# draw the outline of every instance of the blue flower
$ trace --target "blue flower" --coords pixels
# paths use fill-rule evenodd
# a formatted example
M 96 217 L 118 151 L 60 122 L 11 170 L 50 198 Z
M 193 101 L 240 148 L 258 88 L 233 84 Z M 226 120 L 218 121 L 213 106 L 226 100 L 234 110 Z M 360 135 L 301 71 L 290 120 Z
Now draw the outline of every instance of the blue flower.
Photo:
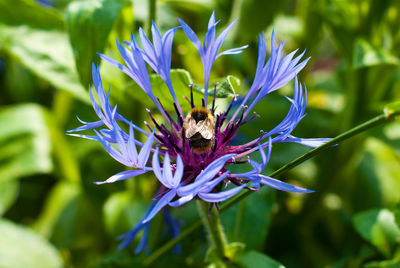
M 134 80 L 155 104 L 167 124 L 159 124 L 148 109 L 147 111 L 154 127 L 146 123 L 150 131 L 146 131 L 126 119 L 117 112 L 117 106 L 111 106 L 109 99 L 110 90 L 105 93 L 98 66 L 93 65 L 93 82 L 99 103 L 95 99 L 94 93 L 90 90 L 92 105 L 99 120 L 94 122 L 81 121 L 83 125 L 68 132 L 94 131 L 94 135 L 70 134 L 100 142 L 107 152 L 117 161 L 130 168 L 96 184 L 110 183 L 134 177 L 147 172 L 153 172 L 159 183 L 160 187 L 154 201 L 140 222 L 129 232 L 123 235 L 121 248 L 126 247 L 135 237 L 140 230 L 145 230 L 136 252 L 146 249 L 149 224 L 156 214 L 163 209 L 165 219 L 173 231 L 173 236 L 179 233 L 179 224 L 170 218 L 167 210 L 182 205 L 196 198 L 208 202 L 212 205 L 228 199 L 247 187 L 253 187 L 257 189 L 262 185 L 289 192 L 308 193 L 313 191 L 303 188 L 294 186 L 262 174 L 270 158 L 273 143 L 293 142 L 314 148 L 330 140 L 326 138 L 298 138 L 291 134 L 294 129 L 305 116 L 307 94 L 306 87 L 299 82 L 297 75 L 304 67 L 309 59 L 301 60 L 306 51 L 295 57 L 297 49 L 287 55 L 283 52 L 284 41 L 277 46 L 273 31 L 271 38 L 271 53 L 268 59 L 264 33 L 259 34 L 257 65 L 253 81 L 247 93 L 238 105 L 234 105 L 236 101 L 234 97 L 225 112 L 216 114 L 215 109 L 215 95 L 211 107 L 207 103 L 209 78 L 213 64 L 219 56 L 224 55 L 241 53 L 245 46 L 219 52 L 228 33 L 233 26 L 233 22 L 217 36 L 214 11 L 209 20 L 207 32 L 202 43 L 192 29 L 183 21 L 179 19 L 181 26 L 170 29 L 162 36 L 153 22 L 152 29 L 153 43 L 149 40 L 141 28 L 139 32 L 141 47 L 132 35 L 130 41 L 122 44 L 117 41 L 117 46 L 124 63 L 123 64 L 100 53 L 100 57 L 124 72 Z M 176 96 L 170 76 L 172 47 L 175 32 L 181 29 L 198 50 L 204 71 L 204 99 L 202 107 L 194 107 L 193 95 L 191 100 L 192 110 L 183 112 L 179 103 L 180 96 Z M 288 113 L 280 123 L 270 131 L 262 131 L 259 137 L 242 145 L 232 145 L 232 141 L 239 132 L 241 127 L 256 117 L 249 115 L 258 102 L 272 92 L 284 86 L 294 78 L 294 96 L 286 99 L 291 103 Z M 173 100 L 177 117 L 171 116 L 163 107 L 151 87 L 147 64 L 165 81 Z M 248 163 L 254 168 L 248 172 L 233 174 L 230 170 L 230 166 Z M 261 156 L 261 163 L 251 160 L 242 160 L 258 150 Z M 141 142 L 135 138 L 134 131 L 138 131 L 146 136 L 146 142 Z M 153 152 L 151 165 L 149 159 Z M 164 159 L 161 167 L 160 157 Z M 128 134 L 122 129 L 129 129 Z M 234 186 L 226 188 L 229 184 Z
M 203 64 L 204 74 L 204 96 L 205 106 L 207 106 L 208 87 L 211 69 L 216 59 L 222 55 L 235 54 L 241 53 L 243 49 L 247 48 L 247 45 L 237 48 L 230 49 L 225 51 L 218 54 L 219 51 L 227 35 L 234 25 L 236 21 L 233 21 L 215 40 L 216 30 L 216 26 L 219 22 L 215 22 L 215 12 L 213 12 L 209 20 L 208 26 L 208 30 L 205 36 L 202 44 L 197 36 L 191 28 L 182 20 L 178 18 L 179 21 L 183 30 L 187 36 L 194 45 L 198 51 L 200 55 L 201 60 Z
M 220 174 L 223 167 L 228 160 L 235 156 L 234 154 L 226 155 L 213 161 L 198 175 L 192 183 L 186 184 L 181 184 L 181 182 L 184 172 L 183 162 L 180 156 L 177 156 L 176 165 L 172 166 L 168 152 L 165 153 L 162 173 L 159 161 L 159 150 L 158 146 L 153 155 L 153 171 L 159 181 L 165 188 L 165 193 L 157 203 L 152 210 L 142 222 L 145 223 L 149 221 L 163 208 L 167 205 L 175 207 L 183 205 L 197 196 L 201 199 L 207 202 L 214 203 L 223 201 L 238 193 L 245 185 L 240 186 L 229 190 L 217 193 L 211 193 L 215 186 L 219 184 L 222 180 L 226 178 L 229 172 L 227 171 L 222 174 Z M 171 202 L 176 196 L 181 197 L 175 201 Z M 172 169 L 176 169 L 174 175 Z M 216 178 L 214 177 L 220 175 Z
M 253 168 L 253 170 L 245 173 L 233 174 L 234 177 L 238 177 L 248 179 L 256 189 L 260 189 L 260 183 L 269 187 L 290 192 L 301 193 L 309 193 L 314 191 L 310 190 L 300 187 L 289 184 L 262 174 L 261 174 L 269 161 L 271 153 L 272 146 L 272 142 L 271 137 L 268 142 L 268 151 L 266 156 L 264 150 L 260 144 L 258 144 L 258 149 L 260 153 L 261 157 L 261 164 L 258 163 L 250 159 L 249 161 Z
M 100 133 L 95 130 L 98 139 L 107 152 L 116 160 L 124 165 L 135 169 L 131 170 L 123 171 L 112 176 L 105 181 L 101 182 L 94 182 L 97 184 L 111 183 L 133 177 L 144 173 L 151 170 L 151 168 L 146 166 L 152 147 L 154 136 L 154 130 L 150 135 L 142 146 L 142 147 L 138 155 L 135 143 L 137 143 L 134 136 L 133 126 L 130 123 L 129 132 L 129 137 L 127 142 L 122 135 L 123 132 L 116 122 L 115 120 L 113 123 L 113 132 L 110 134 L 115 137 L 117 146 L 118 146 L 119 150 L 113 147 Z

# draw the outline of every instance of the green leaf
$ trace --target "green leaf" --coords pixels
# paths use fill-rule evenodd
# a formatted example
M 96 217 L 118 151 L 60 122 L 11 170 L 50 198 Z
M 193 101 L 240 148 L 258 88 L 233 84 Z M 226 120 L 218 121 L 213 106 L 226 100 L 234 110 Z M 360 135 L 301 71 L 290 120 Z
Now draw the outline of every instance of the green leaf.
M 225 98 L 234 96 L 240 85 L 240 79 L 234 76 L 230 75 L 228 75 L 228 76 L 217 83 L 216 90 L 216 97 L 219 98 Z M 202 94 L 204 94 L 204 88 L 196 84 L 193 84 L 193 89 L 198 92 Z M 214 95 L 214 84 L 210 84 L 208 88 L 208 96 L 211 97 Z
M 394 211 L 395 221 L 399 229 L 400 227 L 400 204 L 399 202 L 396 206 L 395 210 Z
M 28 0 L 16 0 L 12 1 L 12 3 L 8 0 L 0 0 L 0 24 L 2 23 L 10 25 L 19 25 L 24 24 L 29 26 L 34 27 L 45 29 L 64 29 L 64 21 L 62 15 L 57 10 L 53 9 L 46 8 L 41 5 L 36 1 Z
M 382 48 L 375 48 L 365 40 L 359 38 L 354 45 L 353 62 L 353 68 L 357 69 L 360 68 L 372 66 L 388 64 L 395 65 L 399 65 L 399 59 L 393 55 L 388 51 Z
M 286 3 L 285 1 L 265 1 L 250 0 L 246 1 L 243 1 L 241 6 L 239 19 L 237 29 L 234 33 L 243 40 L 247 40 L 256 36 L 262 31 L 271 23 L 274 18 L 274 16 L 284 10 Z
M 166 4 L 175 8 L 178 10 L 184 10 L 187 12 L 197 12 L 202 11 L 211 10 L 215 8 L 215 1 L 209 0 L 165 0 Z M 134 0 L 134 2 L 140 2 L 142 1 Z
M 228 257 L 228 259 L 234 261 L 232 262 L 236 262 L 241 256 L 246 246 L 245 244 L 238 242 L 234 242 L 230 243 L 226 246 L 225 251 L 226 257 Z
M 35 224 L 34 229 L 39 232 L 43 236 L 49 238 L 51 237 L 55 230 L 57 223 L 62 216 L 62 214 L 68 213 L 68 209 L 71 211 L 72 206 L 79 196 L 80 192 L 79 187 L 73 184 L 65 182 L 60 182 L 53 188 L 51 192 L 47 198 L 44 208 Z
M 104 222 L 109 233 L 113 235 L 118 235 L 125 232 L 129 230 L 138 223 L 145 213 L 148 207 L 148 203 L 144 203 L 132 200 L 132 193 L 128 192 L 118 192 L 120 193 L 115 193 L 108 198 L 103 207 Z
M 25 267 L 36 268 L 51 268 L 64 267 L 63 262 L 59 254 L 55 248 L 45 240 L 30 229 L 15 224 L 9 221 L 0 218 L 0 231 L 1 235 L 0 244 L 0 267 L 15 268 Z
M 253 249 L 262 250 L 265 239 L 271 219 L 271 215 L 274 203 L 274 192 L 271 190 L 263 187 L 258 193 L 251 195 L 245 200 L 243 200 L 229 209 L 223 214 L 221 216 L 221 220 L 225 229 L 229 241 L 236 241 L 245 243 L 248 249 Z
M 400 239 L 400 228 L 396 225 L 394 216 L 392 212 L 386 209 L 373 209 L 371 210 L 362 212 L 356 214 L 353 218 L 353 222 L 354 226 L 357 231 L 362 237 L 373 245 L 383 254 L 387 257 L 391 256 L 393 248 L 397 243 L 398 239 Z
M 29 175 L 40 173 L 47 173 L 51 172 L 53 167 L 51 159 L 51 143 L 49 131 L 46 122 L 46 114 L 44 109 L 38 105 L 32 104 L 26 104 L 22 105 L 16 105 L 6 109 L 0 110 L 0 142 L 0 181 L 6 181 Z
M 365 268 L 396 268 L 400 267 L 400 259 L 398 258 L 394 258 L 396 259 L 380 261 L 369 262 L 362 266 Z
M 284 266 L 271 258 L 263 254 L 256 251 L 249 251 L 244 253 L 240 259 L 240 264 L 247 268 L 256 268 L 254 267 L 261 268 L 284 268 Z
M 361 176 L 360 179 L 363 184 L 356 187 L 364 186 L 368 188 L 364 189 L 364 193 L 369 193 L 363 202 L 364 204 L 368 204 L 368 200 L 374 200 L 374 203 L 370 203 L 369 205 L 382 206 L 393 206 L 400 201 L 400 197 L 398 193 L 400 192 L 400 165 L 397 154 L 393 147 L 392 147 L 378 139 L 370 137 L 365 141 L 365 152 L 361 161 L 361 165 L 358 167 Z
M 8 26 L 0 24 L 0 37 L 2 40 L 2 45 L 8 53 L 28 69 L 39 77 L 47 81 L 57 88 L 68 92 L 80 100 L 90 104 L 89 94 L 80 83 L 74 66 L 73 55 L 68 40 L 67 34 L 63 32 L 55 30 L 45 30 L 32 28 L 26 25 L 16 26 Z
M 124 2 L 124 0 L 94 0 L 92 1 L 84 1 L 72 2 L 68 7 L 66 13 L 68 31 L 70 40 L 75 58 L 76 67 L 83 85 L 89 85 L 91 81 L 91 68 L 92 62 L 99 63 L 99 58 L 95 53 L 102 53 L 104 49 L 114 22 L 117 17 Z
M 19 61 L 22 65 L 41 78 L 58 88 L 69 92 L 82 101 L 89 103 L 89 97 L 86 91 L 79 82 L 74 66 L 73 55 L 66 35 L 63 31 L 65 22 L 61 13 L 54 9 L 46 8 L 34 1 L 30 0 L 16 0 L 11 3 L 6 0 L 0 0 L 0 37 L 2 47 L 13 57 Z
M 17 198 L 19 190 L 19 182 L 17 181 L 7 181 L 3 182 L 0 182 L 0 216 L 4 214 L 10 206 L 14 203 Z

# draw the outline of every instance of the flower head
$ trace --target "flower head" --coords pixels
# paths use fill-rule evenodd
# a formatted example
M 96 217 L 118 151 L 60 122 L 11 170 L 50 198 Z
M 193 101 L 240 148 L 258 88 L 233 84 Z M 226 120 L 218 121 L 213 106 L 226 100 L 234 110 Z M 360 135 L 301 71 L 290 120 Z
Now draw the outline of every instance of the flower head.
M 233 105 L 237 99 L 233 98 L 227 110 L 221 113 L 215 112 L 215 90 L 212 105 L 207 105 L 209 77 L 213 64 L 218 57 L 224 55 L 241 53 L 245 46 L 219 52 L 228 33 L 233 26 L 233 22 L 217 36 L 216 31 L 217 23 L 213 12 L 208 24 L 208 29 L 202 44 L 192 29 L 183 21 L 179 19 L 181 26 L 171 29 L 161 36 L 155 24 L 152 25 L 153 43 L 149 40 L 142 29 L 139 30 L 141 49 L 132 34 L 131 41 L 122 44 L 117 41 L 117 46 L 124 63 L 120 63 L 104 55 L 99 56 L 121 70 L 133 79 L 154 103 L 165 120 L 166 125 L 156 121 L 148 109 L 147 112 L 154 125 L 149 132 L 130 122 L 117 112 L 117 106 L 113 107 L 109 101 L 109 93 L 105 93 L 98 67 L 93 64 L 93 82 L 101 106 L 96 101 L 91 90 L 90 94 L 93 107 L 100 120 L 93 122 L 80 122 L 84 125 L 69 132 L 75 132 L 94 129 L 95 136 L 72 134 L 98 141 L 113 158 L 131 169 L 119 173 L 98 184 L 115 182 L 137 176 L 146 172 L 152 171 L 159 182 L 160 187 L 154 201 L 138 225 L 123 236 L 122 248 L 128 245 L 140 230 L 145 229 L 137 251 L 145 249 L 149 223 L 156 214 L 162 210 L 167 221 L 176 236 L 178 226 L 168 213 L 167 208 L 180 206 L 196 198 L 215 204 L 233 196 L 246 187 L 258 188 L 263 185 L 280 190 L 301 193 L 307 193 L 312 191 L 300 187 L 294 186 L 262 174 L 270 158 L 273 142 L 293 142 L 313 147 L 318 146 L 330 139 L 307 139 L 294 137 L 291 133 L 305 115 L 306 99 L 306 87 L 299 82 L 296 75 L 303 69 L 309 59 L 301 60 L 305 52 L 295 57 L 296 51 L 287 54 L 283 53 L 284 41 L 277 46 L 273 32 L 271 38 L 271 56 L 266 60 L 267 51 L 265 38 L 263 33 L 259 35 L 257 66 L 255 75 L 251 86 L 239 105 Z M 172 46 L 174 33 L 181 28 L 198 51 L 203 64 L 204 76 L 204 91 L 203 106 L 195 107 L 192 93 L 191 102 L 192 109 L 184 114 L 174 91 L 170 75 Z M 243 125 L 256 117 L 248 115 L 258 102 L 268 94 L 282 87 L 294 79 L 293 98 L 287 98 L 291 105 L 286 117 L 274 128 L 267 132 L 262 131 L 257 139 L 241 145 L 230 144 Z M 146 63 L 161 77 L 166 84 L 174 102 L 176 116 L 171 116 L 154 94 L 150 82 Z M 248 161 L 254 169 L 243 173 L 231 173 L 229 166 L 242 164 Z M 261 156 L 261 164 L 251 159 L 242 160 L 258 150 Z M 134 131 L 139 131 L 147 137 L 146 142 L 142 143 L 135 138 Z M 130 130 L 127 134 L 119 124 L 124 124 Z M 164 158 L 161 165 L 159 157 Z M 136 147 L 141 147 L 139 154 Z

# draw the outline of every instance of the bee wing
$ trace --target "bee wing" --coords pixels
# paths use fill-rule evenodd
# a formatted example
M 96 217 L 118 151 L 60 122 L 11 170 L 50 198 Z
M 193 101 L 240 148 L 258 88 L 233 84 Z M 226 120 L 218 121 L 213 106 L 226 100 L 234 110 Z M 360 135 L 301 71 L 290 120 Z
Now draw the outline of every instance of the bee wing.
M 212 139 L 214 135 L 214 130 L 210 121 L 206 120 L 204 121 L 202 121 L 198 122 L 197 127 L 198 127 L 198 131 L 204 139 Z
M 185 134 L 186 138 L 191 138 L 192 136 L 198 132 L 198 128 L 194 119 L 190 119 L 188 122 L 186 127 L 185 128 Z

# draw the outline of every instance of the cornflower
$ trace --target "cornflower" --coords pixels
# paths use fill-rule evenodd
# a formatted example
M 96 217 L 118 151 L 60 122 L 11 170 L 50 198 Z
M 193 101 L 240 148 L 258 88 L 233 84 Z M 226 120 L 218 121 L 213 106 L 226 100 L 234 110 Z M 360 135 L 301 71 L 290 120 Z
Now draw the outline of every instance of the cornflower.
M 161 36 L 154 22 L 151 28 L 153 40 L 150 41 L 142 29 L 139 30 L 140 47 L 132 34 L 130 42 L 116 43 L 124 64 L 101 54 L 101 58 L 118 68 L 134 80 L 156 106 L 166 123 L 158 123 L 147 108 L 148 116 L 154 124 L 153 128 L 146 123 L 148 131 L 129 121 L 117 112 L 117 106 L 113 107 L 109 101 L 110 90 L 105 94 L 98 66 L 93 65 L 92 72 L 94 86 L 99 100 L 98 105 L 90 89 L 91 102 L 99 120 L 94 122 L 81 121 L 83 125 L 68 132 L 76 132 L 94 129 L 95 135 L 70 134 L 98 141 L 113 158 L 129 168 L 97 184 L 110 183 L 130 178 L 151 171 L 160 183 L 160 187 L 150 207 L 139 223 L 130 231 L 120 237 L 122 241 L 120 248 L 128 246 L 140 230 L 145 229 L 135 253 L 147 248 L 147 238 L 150 222 L 159 211 L 164 210 L 163 215 L 174 236 L 179 235 L 179 223 L 171 216 L 166 208 L 180 206 L 196 198 L 215 205 L 237 194 L 244 188 L 256 190 L 262 185 L 285 191 L 300 193 L 308 193 L 313 191 L 280 181 L 262 174 L 270 158 L 273 143 L 293 142 L 314 148 L 328 141 L 326 138 L 305 139 L 296 137 L 290 134 L 305 115 L 306 99 L 306 87 L 299 82 L 296 75 L 303 69 L 309 59 L 301 60 L 305 51 L 295 58 L 296 50 L 286 55 L 283 51 L 284 42 L 277 45 L 272 31 L 270 57 L 266 60 L 266 41 L 263 33 L 259 34 L 256 72 L 251 86 L 239 105 L 234 105 L 236 98 L 232 99 L 226 111 L 217 114 L 215 106 L 216 92 L 215 86 L 211 105 L 208 105 L 208 86 L 212 67 L 218 56 L 241 53 L 247 46 L 220 51 L 225 38 L 235 22 L 233 22 L 217 36 L 214 11 L 209 20 L 207 32 L 202 43 L 193 30 L 179 18 L 180 26 L 169 30 Z M 180 29 L 183 31 L 198 51 L 203 65 L 204 75 L 204 96 L 201 107 L 194 106 L 192 85 L 190 103 L 192 110 L 184 114 L 174 91 L 170 75 L 172 46 L 175 32 Z M 286 117 L 275 127 L 267 132 L 262 131 L 260 137 L 240 146 L 231 144 L 241 127 L 258 116 L 249 114 L 262 98 L 284 86 L 294 78 L 293 98 L 287 97 L 291 105 Z M 150 82 L 147 66 L 151 67 L 165 82 L 173 100 L 176 116 L 171 116 L 154 94 Z M 253 170 L 237 174 L 230 172 L 229 166 L 242 164 L 249 162 Z M 258 150 L 261 157 L 261 164 L 251 160 L 249 154 Z M 147 138 L 143 144 L 135 138 L 134 131 L 142 132 Z M 130 131 L 126 133 L 119 125 L 125 124 Z M 160 156 L 164 159 L 161 166 L 159 160 Z M 139 154 L 136 147 L 141 147 Z M 153 156 L 149 162 L 151 152 Z M 233 186 L 226 189 L 229 184 Z

